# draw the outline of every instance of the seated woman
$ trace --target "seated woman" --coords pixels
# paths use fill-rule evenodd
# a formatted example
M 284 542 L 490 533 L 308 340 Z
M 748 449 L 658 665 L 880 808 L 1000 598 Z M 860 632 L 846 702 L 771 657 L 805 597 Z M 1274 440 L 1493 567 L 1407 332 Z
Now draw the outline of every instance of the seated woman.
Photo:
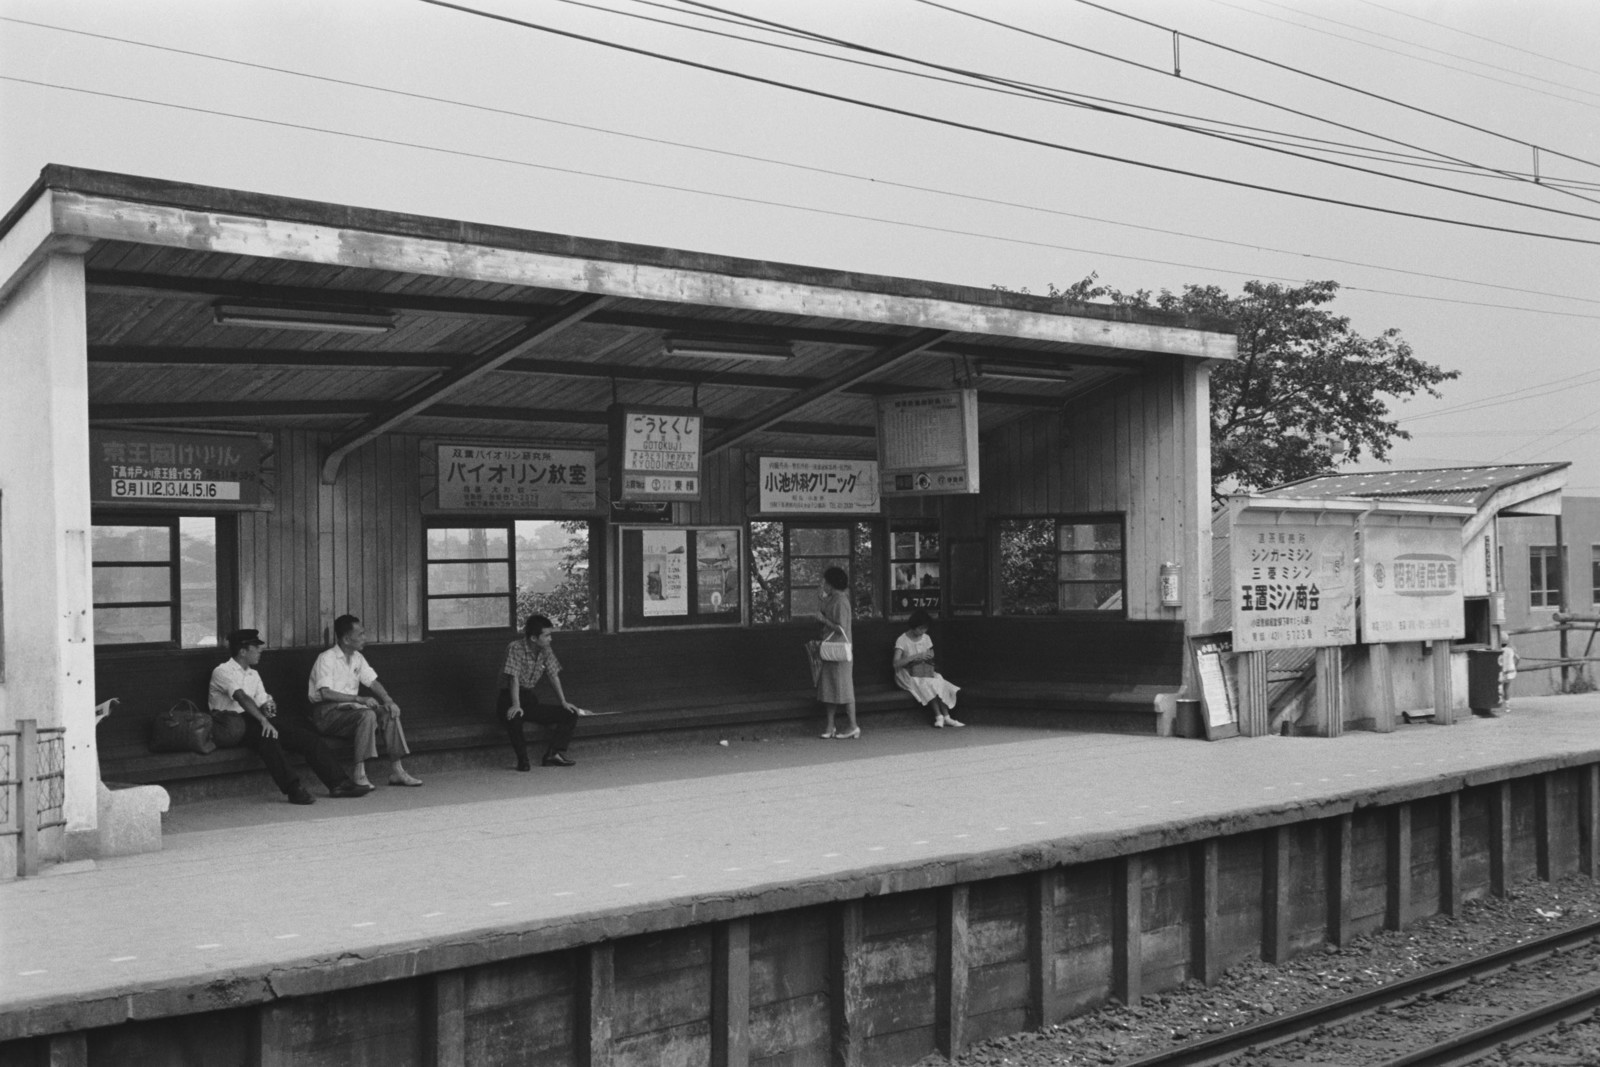
M 893 663 L 896 683 L 924 706 L 932 704 L 934 711 L 934 728 L 965 726 L 951 715 L 960 688 L 946 681 L 936 670 L 932 642 L 927 632 L 933 620 L 926 610 L 918 609 L 909 617 L 909 629 L 896 640 Z

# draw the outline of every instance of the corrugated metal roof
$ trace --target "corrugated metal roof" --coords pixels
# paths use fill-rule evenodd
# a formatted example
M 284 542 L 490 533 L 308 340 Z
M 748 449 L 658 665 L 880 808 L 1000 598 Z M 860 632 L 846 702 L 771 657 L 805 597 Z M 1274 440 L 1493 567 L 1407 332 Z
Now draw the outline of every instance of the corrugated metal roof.
M 1539 464 L 1503 465 L 1349 473 L 1318 476 L 1259 492 L 1256 496 L 1295 499 L 1323 499 L 1341 497 L 1376 499 L 1405 499 L 1481 507 L 1502 489 L 1570 467 L 1569 462 Z

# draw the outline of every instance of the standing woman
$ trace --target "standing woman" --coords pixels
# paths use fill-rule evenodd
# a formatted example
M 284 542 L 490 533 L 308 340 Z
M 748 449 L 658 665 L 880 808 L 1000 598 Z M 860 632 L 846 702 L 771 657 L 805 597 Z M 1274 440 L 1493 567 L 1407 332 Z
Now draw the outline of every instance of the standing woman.
M 825 706 L 827 727 L 821 737 L 825 739 L 857 739 L 862 735 L 857 723 L 853 676 L 853 662 L 821 660 L 816 684 L 817 700 Z M 821 610 L 812 616 L 822 624 L 821 642 L 842 640 L 848 646 L 853 642 L 851 609 L 848 590 L 849 580 L 845 570 L 831 566 L 825 571 L 818 592 Z M 835 716 L 841 706 L 848 718 L 848 728 L 842 732 L 836 731 Z
M 542 765 L 568 767 L 576 765 L 566 754 L 578 716 L 588 713 L 572 705 L 565 696 L 560 679 L 561 666 L 551 648 L 554 625 L 548 617 L 535 613 L 526 620 L 523 637 L 510 643 L 503 670 L 502 685 L 497 701 L 497 716 L 503 723 L 516 756 L 518 771 L 529 771 L 530 765 L 523 723 L 529 720 L 547 725 L 549 734 Z M 546 707 L 538 702 L 534 689 L 541 677 L 548 677 L 560 706 Z

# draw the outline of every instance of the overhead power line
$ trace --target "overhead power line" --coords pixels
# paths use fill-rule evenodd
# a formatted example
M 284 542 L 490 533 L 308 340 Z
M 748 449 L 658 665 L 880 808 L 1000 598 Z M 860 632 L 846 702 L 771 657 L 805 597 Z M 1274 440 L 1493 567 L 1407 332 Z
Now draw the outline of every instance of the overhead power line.
M 1267 192 L 1303 200 L 1467 228 L 1591 246 L 1600 245 L 1600 240 L 1572 235 L 1534 231 L 1344 200 L 1295 190 L 1291 190 L 1099 152 L 878 103 L 717 66 L 475 8 L 445 0 L 419 0 L 423 3 L 636 55 L 785 90 L 980 134 L 1155 171 L 1260 192 Z
M 1600 221 L 1594 216 L 1492 195 L 1362 167 L 1332 159 L 1318 158 L 1221 133 L 1188 126 L 1175 126 L 1186 131 L 1235 143 L 1247 143 L 1263 150 L 1356 172 L 1459 195 L 1483 199 L 1512 206 L 1591 221 Z M 1037 93 L 1044 99 L 1060 102 L 1061 92 L 1053 88 L 1015 79 L 1004 78 L 966 69 L 941 64 L 812 31 L 798 30 L 814 39 L 842 47 L 947 71 L 983 81 L 1024 88 Z M 678 0 L 687 6 L 736 15 L 756 24 L 793 31 L 796 27 L 769 19 L 735 12 L 701 0 Z M 1106 113 L 1171 127 L 1172 123 L 1126 112 L 1103 108 L 1095 108 Z M 969 16 L 992 24 L 1025 33 L 1032 33 L 1008 23 L 982 16 Z M 1564 189 L 1555 189 L 1559 193 L 1592 203 L 1600 203 L 1592 198 Z M 918 0 L 926 5 L 961 14 L 969 14 L 931 0 Z M 1434 152 L 1429 152 L 1437 157 L 1472 166 L 1476 165 Z M 1095 54 L 1113 58 L 1109 54 L 1086 48 Z M 1511 177 L 1510 172 L 1495 170 L 1502 177 Z M 577 3 L 581 0 L 561 0 L 567 3 Z M 1380 136 L 1362 130 L 1369 136 Z
M 1527 140 L 1509 135 L 1390 97 L 1239 49 L 1120 11 L 1092 0 L 1076 0 L 1076 2 L 1112 15 L 1181 36 L 1193 41 L 1288 72 L 1338 88 L 1515 144 L 1538 148 L 1545 153 L 1589 166 L 1600 167 L 1599 163 L 1543 146 L 1535 146 Z
M 549 116 L 314 73 L 90 31 L 1 16 L 2 21 L 98 39 L 324 83 L 579 130 L 651 144 L 760 163 L 805 172 L 978 203 L 1098 223 L 1121 228 L 1328 263 L 1547 298 L 1600 305 L 1600 298 L 1558 293 L 1317 254 L 1136 223 L 1050 207 L 873 176 L 555 118 Z M 1418 295 L 1346 285 L 1346 289 L 1406 297 Z M 1474 305 L 1558 315 L 1566 313 L 1504 305 Z M 910 227 L 922 224 L 864 216 L 883 223 Z M 1117 253 L 1050 246 L 1086 254 L 1113 256 Z M 707 195 L 720 195 L 706 189 L 685 190 Z M 801 205 L 781 204 L 791 210 L 808 210 Z M 1459 303 L 1475 303 L 1448 298 L 1428 297 Z M 1196 269 L 1217 271 L 1221 269 L 1207 266 Z M 601 175 L 622 182 L 617 176 Z
M 1509 44 L 1501 40 L 1475 33 L 1396 9 L 1372 0 L 1356 0 L 1367 6 L 1458 34 L 1537 58 L 1562 65 L 1591 74 L 1600 75 L 1599 70 Z

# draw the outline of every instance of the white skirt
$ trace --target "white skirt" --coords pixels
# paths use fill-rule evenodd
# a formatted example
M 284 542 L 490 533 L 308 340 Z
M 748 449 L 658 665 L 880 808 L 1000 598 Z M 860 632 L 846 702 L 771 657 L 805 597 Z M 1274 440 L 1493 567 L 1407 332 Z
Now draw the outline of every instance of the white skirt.
M 930 677 L 913 677 L 904 669 L 895 671 L 895 680 L 900 687 L 910 693 L 920 704 L 926 705 L 937 697 L 948 709 L 954 709 L 960 687 L 953 685 L 936 673 Z

